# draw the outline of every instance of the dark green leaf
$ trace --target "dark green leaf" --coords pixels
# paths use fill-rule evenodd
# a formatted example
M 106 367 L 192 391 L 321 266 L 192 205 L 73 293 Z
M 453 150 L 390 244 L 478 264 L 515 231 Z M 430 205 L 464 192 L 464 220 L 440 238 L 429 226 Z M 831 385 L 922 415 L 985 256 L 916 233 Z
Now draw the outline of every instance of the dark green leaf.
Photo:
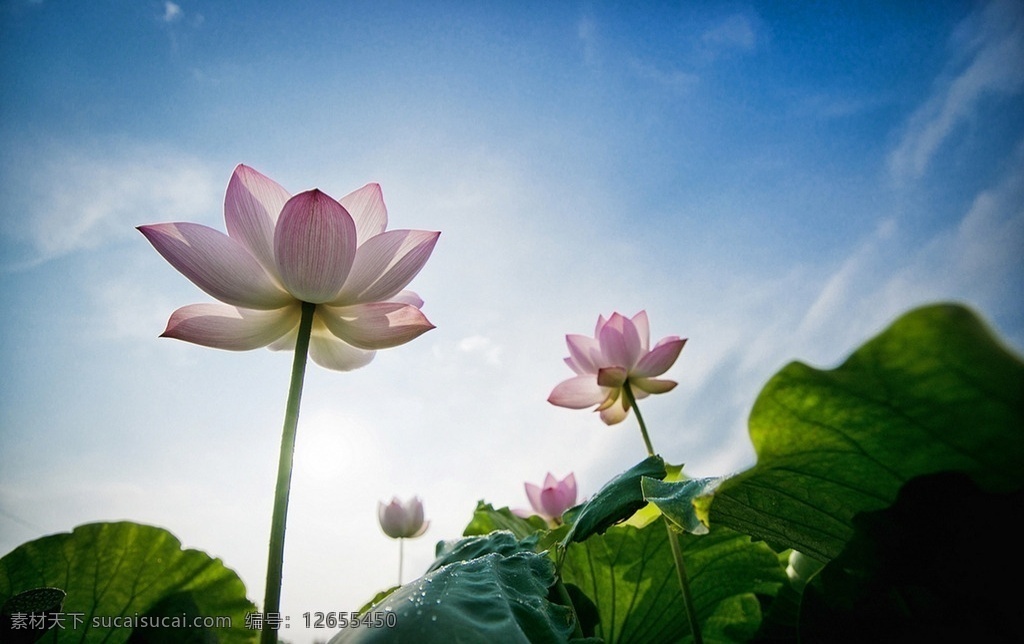
M 553 564 L 548 557 L 530 552 L 520 551 L 507 556 L 494 553 L 463 561 L 456 561 L 435 569 L 416 581 L 403 586 L 382 601 L 368 615 L 393 616 L 394 627 L 365 625 L 342 630 L 331 640 L 331 644 L 375 642 L 414 642 L 423 644 L 460 642 L 531 643 L 566 642 L 573 631 L 574 622 L 571 611 L 548 600 L 548 589 L 555 581 Z
M 581 631 L 584 637 L 594 637 L 596 628 L 600 618 L 596 605 L 578 587 L 573 584 L 564 584 L 567 594 L 576 614 L 576 617 L 580 624 Z
M 669 532 L 665 523 L 659 520 L 641 529 L 626 525 L 612 527 L 603 534 L 568 547 L 561 572 L 564 583 L 575 585 L 593 601 L 600 617 L 594 633 L 610 644 L 622 642 L 668 642 L 681 640 L 689 630 L 668 537 Z M 673 538 L 680 538 L 692 593 L 706 641 L 742 642 L 759 627 L 761 617 L 756 595 L 772 596 L 786 581 L 784 570 L 775 553 L 764 544 L 720 526 L 713 525 L 708 535 L 697 537 L 672 533 Z
M 1007 493 L 984 492 L 963 473 L 946 472 L 913 479 L 902 488 L 894 505 L 884 510 L 859 514 L 854 518 L 855 534 L 842 553 L 815 576 L 805 590 L 800 616 L 800 635 L 807 641 L 837 642 L 1024 642 L 1017 585 L 1024 576 L 1024 558 L 1019 543 L 1019 519 L 1024 513 L 1024 490 Z
M 125 643 L 134 634 L 131 627 L 113 627 L 112 618 L 164 614 L 168 608 L 186 608 L 194 614 L 212 618 L 225 617 L 230 619 L 232 627 L 218 627 L 207 630 L 182 628 L 176 631 L 180 638 L 216 636 L 220 642 L 250 642 L 255 633 L 244 628 L 245 615 L 256 608 L 246 597 L 244 585 L 235 573 L 220 562 L 197 550 L 182 550 L 180 542 L 166 530 L 128 522 L 90 524 L 77 527 L 73 532 L 48 536 L 22 545 L 0 560 L 0 601 L 28 589 L 49 586 L 62 588 L 68 593 L 62 610 L 67 617 L 65 629 L 60 632 L 60 641 Z M 72 628 L 71 615 L 80 615 L 81 623 Z M 136 637 L 146 635 L 139 628 Z
M 61 613 L 66 594 L 61 588 L 43 587 L 23 591 L 8 598 L 0 607 L 0 641 L 12 644 L 31 644 L 39 640 L 52 628 L 57 628 L 56 614 Z
M 198 606 L 191 593 L 181 592 L 167 595 L 146 613 L 139 622 L 148 626 L 134 628 L 127 644 L 215 644 L 219 641 L 212 628 L 203 627 L 202 621 L 193 621 L 201 616 Z
M 710 509 L 712 521 L 826 561 L 838 555 L 852 534 L 852 518 L 857 512 L 881 509 L 892 503 L 901 484 L 918 475 L 945 470 L 965 471 L 986 490 L 1003 491 L 1024 485 L 1024 363 L 1009 353 L 976 316 L 962 306 L 937 305 L 911 311 L 851 355 L 845 363 L 835 370 L 821 371 L 799 363 L 790 364 L 769 381 L 757 399 L 750 417 L 750 434 L 759 458 L 756 467 L 722 483 Z
M 507 557 L 520 552 L 535 552 L 537 537 L 533 536 L 520 540 L 510 531 L 495 531 L 485 535 L 467 537 L 454 541 L 443 541 L 438 543 L 436 550 L 436 558 L 428 570 L 429 573 L 453 562 L 463 562 L 490 554 L 497 554 Z
M 640 482 L 643 477 L 662 479 L 666 476 L 665 462 L 658 456 L 651 456 L 613 479 L 588 501 L 568 511 L 563 517 L 566 522 L 572 524 L 563 541 L 563 547 L 573 541 L 578 542 L 583 541 L 593 535 L 602 533 L 614 524 L 627 519 L 646 504 Z

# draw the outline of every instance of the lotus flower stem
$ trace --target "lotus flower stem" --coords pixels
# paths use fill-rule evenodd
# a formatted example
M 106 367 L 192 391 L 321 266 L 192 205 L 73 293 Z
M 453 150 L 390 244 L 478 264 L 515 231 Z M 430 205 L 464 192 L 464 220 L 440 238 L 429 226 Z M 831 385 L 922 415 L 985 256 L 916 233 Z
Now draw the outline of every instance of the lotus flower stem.
M 667 518 L 663 517 L 664 522 L 676 567 L 677 576 L 684 602 L 689 623 L 695 644 L 702 644 L 703 641 L 689 584 L 678 536 L 674 531 Z M 654 457 L 655 453 L 646 426 L 637 404 L 628 379 L 623 386 L 623 391 L 628 406 L 632 407 L 636 415 L 643 439 L 649 455 Z
M 283 567 L 284 546 L 286 523 L 298 417 L 313 320 L 316 304 L 303 302 L 295 349 L 290 387 L 287 402 L 282 437 L 270 539 L 264 606 L 265 616 L 279 614 Z M 270 620 L 264 620 L 261 644 L 277 644 L 277 631 L 271 627 Z
M 646 427 L 630 385 L 628 381 L 623 386 L 624 395 L 627 399 L 628 405 L 633 408 L 636 415 L 641 433 L 649 456 L 654 456 L 655 452 Z
M 398 577 L 398 585 L 401 586 L 402 584 L 403 571 L 404 549 L 404 538 L 399 538 L 399 554 Z

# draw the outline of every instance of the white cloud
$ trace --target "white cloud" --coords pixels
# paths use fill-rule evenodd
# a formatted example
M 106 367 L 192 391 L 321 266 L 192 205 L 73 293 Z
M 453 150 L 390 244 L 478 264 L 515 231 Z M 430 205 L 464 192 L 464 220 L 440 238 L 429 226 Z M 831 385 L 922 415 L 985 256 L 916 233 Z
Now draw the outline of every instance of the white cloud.
M 868 239 L 858 246 L 828 279 L 803 317 L 797 330 L 798 334 L 805 337 L 823 333 L 833 333 L 839 318 L 849 315 L 851 310 L 860 309 L 851 302 L 853 292 L 858 288 L 858 279 L 865 270 L 876 270 L 881 246 L 894 235 L 896 225 L 895 221 L 890 219 L 882 222 Z
M 482 355 L 486 363 L 497 366 L 501 364 L 502 347 L 496 344 L 490 339 L 480 335 L 473 335 L 460 340 L 457 346 L 459 350 L 466 353 L 477 354 Z
M 961 24 L 952 40 L 953 54 L 946 72 L 933 90 L 932 94 L 910 118 L 900 142 L 889 157 L 889 170 L 896 180 L 917 179 L 924 174 L 932 158 L 957 127 L 971 119 L 981 100 L 991 94 L 1002 95 L 1019 93 L 1024 85 L 1024 45 L 1024 5 L 1015 0 L 998 0 L 987 5 L 979 14 L 973 15 Z
M 698 83 L 700 79 L 698 75 L 672 68 L 662 68 L 654 64 L 631 58 L 629 64 L 636 76 L 643 80 L 647 80 L 675 91 L 681 91 L 689 89 Z
M 917 299 L 958 298 L 1009 319 L 1021 319 L 1020 293 L 1024 292 L 1024 265 L 1021 261 L 1021 251 L 1024 247 L 1024 142 L 1020 141 L 1007 173 L 1002 178 L 975 196 L 970 207 L 957 224 L 938 233 L 879 289 L 878 298 L 880 306 L 891 308 L 893 303 L 906 299 L 908 291 L 917 295 Z M 1021 348 L 1024 337 L 1009 338 Z
M 173 2 L 168 1 L 164 3 L 164 13 L 162 19 L 166 22 L 174 22 L 182 18 L 182 11 L 179 5 Z
M 92 320 L 88 333 L 98 338 L 111 339 L 121 339 L 130 338 L 150 341 L 163 329 L 172 311 L 177 307 L 169 297 L 152 289 L 149 284 L 142 282 L 136 277 L 122 275 L 111 277 L 101 283 L 93 285 L 91 296 L 95 300 L 98 313 Z M 196 299 L 205 299 L 205 296 L 198 295 Z M 140 245 L 145 242 L 140 238 Z
M 748 52 L 754 49 L 757 43 L 757 34 L 752 20 L 747 15 L 737 14 L 728 17 L 702 34 L 700 41 L 706 50 L 719 52 L 730 50 L 735 50 L 743 52 Z
M 847 344 L 851 350 L 898 315 L 914 307 L 936 301 L 959 301 L 986 312 L 1012 318 L 1021 316 L 1019 294 L 1024 291 L 1024 268 L 1020 260 L 1024 237 L 1024 145 L 1021 141 L 1014 161 L 1005 175 L 975 196 L 970 207 L 959 220 L 916 245 L 916 250 L 907 251 L 908 239 L 892 222 L 886 222 L 852 252 L 824 282 L 818 294 L 801 321 L 797 334 L 805 346 L 823 346 L 827 342 Z M 1019 345 L 1024 338 L 1008 338 Z
M 50 150 L 42 155 L 27 154 L 22 166 L 5 173 L 4 210 L 8 215 L 0 224 L 3 234 L 29 247 L 24 264 L 34 265 L 83 249 L 93 249 L 136 233 L 132 229 L 138 225 L 165 221 L 204 220 L 212 223 L 221 210 L 221 200 L 226 179 L 213 172 L 205 162 L 176 152 L 141 146 L 123 150 L 91 150 L 69 149 Z

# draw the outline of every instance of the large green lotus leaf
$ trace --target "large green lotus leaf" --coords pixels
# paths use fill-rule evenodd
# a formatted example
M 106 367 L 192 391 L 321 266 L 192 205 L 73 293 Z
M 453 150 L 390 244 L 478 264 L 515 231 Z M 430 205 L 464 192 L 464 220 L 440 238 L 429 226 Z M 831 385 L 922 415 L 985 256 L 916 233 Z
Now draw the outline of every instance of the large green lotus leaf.
M 642 528 L 627 525 L 613 526 L 604 533 L 568 547 L 561 571 L 564 582 L 578 587 L 596 606 L 600 619 L 594 634 L 609 644 L 629 642 L 645 643 L 679 641 L 690 633 L 665 523 L 658 520 Z M 777 555 L 765 544 L 723 527 L 713 525 L 707 536 L 672 535 L 680 538 L 692 593 L 705 642 L 746 642 L 761 624 L 761 612 L 756 595 L 773 596 L 786 581 L 784 569 Z
M 258 633 L 245 628 L 245 615 L 256 610 L 254 604 L 247 599 L 244 585 L 237 575 L 220 561 L 198 550 L 183 550 L 178 539 L 164 529 L 128 522 L 83 524 L 71 532 L 47 536 L 22 545 L 0 559 L 0 604 L 9 597 L 33 588 L 52 587 L 63 589 L 67 594 L 62 610 L 66 617 L 64 630 L 55 629 L 42 641 L 115 643 L 130 641 L 155 641 L 166 639 L 172 629 L 176 641 L 216 640 L 223 643 L 252 641 Z M 113 627 L 113 618 L 129 618 L 137 625 L 143 617 L 179 617 L 184 614 L 190 622 L 193 617 L 229 618 L 231 627 L 158 629 L 150 628 Z M 72 615 L 80 615 L 80 624 L 72 629 Z
M 367 615 L 385 618 L 390 614 L 393 626 L 388 627 L 386 618 L 376 620 L 385 624 L 376 626 L 365 616 L 358 626 L 343 629 L 331 640 L 331 644 L 377 642 L 415 642 L 419 644 L 462 642 L 529 643 L 566 642 L 575 628 L 571 610 L 547 600 L 548 588 L 555 583 L 554 566 L 548 557 L 525 551 L 519 551 L 506 556 L 495 552 L 463 561 L 454 561 L 433 570 L 414 582 L 404 585 L 371 609 Z
M 571 527 L 563 539 L 563 547 L 574 541 L 583 541 L 596 534 L 600 534 L 616 523 L 629 519 L 633 514 L 646 505 L 641 487 L 641 479 L 647 477 L 660 480 L 665 478 L 667 474 L 665 462 L 661 457 L 655 455 L 647 458 L 614 478 L 606 484 L 589 500 L 566 511 L 563 518 Z
M 909 312 L 851 355 L 840 367 L 825 372 L 797 362 L 787 366 L 768 382 L 754 404 L 750 418 L 750 435 L 758 455 L 757 466 L 722 483 L 710 506 L 711 521 L 804 553 L 824 562 L 837 556 L 852 534 L 852 518 L 857 512 L 881 509 L 891 504 L 903 483 L 918 475 L 947 470 L 964 471 L 986 490 L 1005 491 L 1024 484 L 1024 363 L 1005 348 L 973 313 L 958 305 L 933 305 Z M 960 520 L 970 520 L 967 509 Z
M 435 560 L 427 571 L 431 572 L 451 563 L 467 561 L 490 554 L 497 554 L 504 557 L 508 557 L 520 552 L 534 552 L 536 548 L 537 537 L 532 535 L 521 540 L 511 531 L 503 530 L 498 530 L 485 535 L 477 535 L 451 541 L 442 541 L 438 543 L 435 552 Z

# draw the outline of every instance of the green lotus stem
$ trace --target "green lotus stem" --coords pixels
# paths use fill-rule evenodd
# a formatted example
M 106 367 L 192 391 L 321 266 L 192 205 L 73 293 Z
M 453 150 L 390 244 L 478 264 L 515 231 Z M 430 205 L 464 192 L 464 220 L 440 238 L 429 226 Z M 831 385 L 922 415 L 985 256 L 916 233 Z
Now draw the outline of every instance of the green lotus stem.
M 683 558 L 682 549 L 679 539 L 679 535 L 675 533 L 668 520 L 663 517 L 665 526 L 675 562 L 678 581 L 682 592 L 689 622 L 694 638 L 695 644 L 702 644 L 702 637 L 690 588 Z
M 264 604 L 264 619 L 261 636 L 261 644 L 277 644 L 277 631 L 267 618 L 279 614 L 283 569 L 284 543 L 297 425 L 313 319 L 316 305 L 304 301 L 301 306 L 301 315 L 296 342 L 289 393 L 287 402 L 282 436 L 271 530 Z
M 406 539 L 400 537 L 398 540 L 399 542 L 399 554 L 398 577 L 398 586 L 402 585 L 403 570 L 404 550 L 404 540 Z
M 640 430 L 649 456 L 654 456 L 655 452 L 644 421 L 631 388 L 628 379 L 623 386 L 624 394 L 630 407 L 632 407 L 638 420 Z
M 695 644 L 702 644 L 703 641 L 685 567 L 681 545 L 678 538 L 667 518 L 663 514 L 662 518 L 666 529 L 674 560 L 678 579 L 684 602 L 689 623 Z M 649 457 L 655 454 L 647 429 L 628 380 L 623 384 L 623 389 L 627 402 L 634 410 Z

